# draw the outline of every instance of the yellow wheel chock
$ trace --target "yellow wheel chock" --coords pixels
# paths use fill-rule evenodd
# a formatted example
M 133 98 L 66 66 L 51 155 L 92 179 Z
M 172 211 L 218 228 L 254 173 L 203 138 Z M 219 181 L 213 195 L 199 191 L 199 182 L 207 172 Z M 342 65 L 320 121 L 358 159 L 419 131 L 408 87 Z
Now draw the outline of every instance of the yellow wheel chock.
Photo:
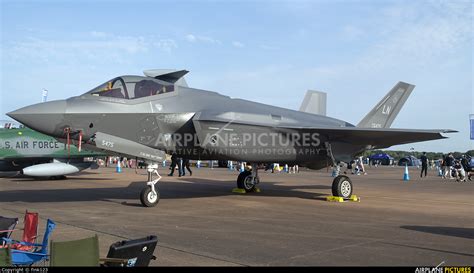
M 349 198 L 345 198 L 337 196 L 327 196 L 326 199 L 327 201 L 334 202 L 342 202 L 349 201 L 356 202 L 360 202 L 360 197 L 359 197 L 355 195 L 351 195 Z
M 247 193 L 245 189 L 237 188 L 235 188 L 231 191 L 234 193 L 242 194 L 246 194 Z M 254 189 L 250 192 L 260 193 L 261 191 L 258 187 L 254 187 Z

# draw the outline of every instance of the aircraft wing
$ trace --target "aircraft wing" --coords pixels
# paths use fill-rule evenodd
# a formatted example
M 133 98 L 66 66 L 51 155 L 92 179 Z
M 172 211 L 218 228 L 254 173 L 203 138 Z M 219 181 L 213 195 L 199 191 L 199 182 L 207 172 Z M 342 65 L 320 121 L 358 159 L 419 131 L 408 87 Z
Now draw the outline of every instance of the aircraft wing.
M 458 131 L 441 129 L 437 130 L 396 129 L 390 128 L 372 128 L 350 127 L 318 126 L 301 126 L 297 125 L 293 126 L 289 124 L 267 124 L 256 120 L 242 121 L 238 119 L 231 119 L 210 113 L 197 113 L 193 119 L 194 125 L 202 141 L 206 134 L 213 134 L 217 133 L 221 130 L 232 130 L 233 125 L 245 125 L 263 127 L 268 127 L 277 132 L 280 131 L 285 132 L 290 131 L 315 133 L 319 133 L 325 139 L 334 142 L 343 142 L 355 145 L 370 146 L 374 148 L 386 148 L 395 145 L 426 141 L 446 138 L 441 133 L 450 133 Z M 222 128 L 218 131 L 214 131 L 210 129 L 217 129 Z
M 370 145 L 374 148 L 385 148 L 396 145 L 433 140 L 447 138 L 441 134 L 443 133 L 453 133 L 458 131 L 442 129 L 428 130 L 404 129 L 393 129 L 387 128 L 381 129 L 350 127 L 337 127 L 333 128 L 327 127 L 315 128 L 301 127 L 284 127 L 287 129 L 302 130 L 300 131 L 315 132 L 327 136 L 330 141 L 336 141 L 345 142 L 357 145 Z
M 165 152 L 155 149 L 149 147 L 139 143 L 112 135 L 100 132 L 97 132 L 93 138 L 92 145 L 95 145 L 95 147 L 103 150 L 110 151 L 121 154 L 129 155 L 148 160 L 155 162 L 160 162 L 165 160 Z

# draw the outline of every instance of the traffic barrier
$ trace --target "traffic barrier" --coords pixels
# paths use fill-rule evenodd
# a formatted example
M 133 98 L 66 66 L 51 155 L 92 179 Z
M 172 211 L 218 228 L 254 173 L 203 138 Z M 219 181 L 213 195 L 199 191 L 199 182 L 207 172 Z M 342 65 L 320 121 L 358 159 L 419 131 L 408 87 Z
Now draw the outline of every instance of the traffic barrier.
M 403 179 L 405 181 L 409 181 L 410 179 L 408 168 L 407 164 L 406 163 Z
M 116 169 L 116 173 L 121 173 L 122 171 L 121 165 L 121 161 L 119 160 L 118 159 Z

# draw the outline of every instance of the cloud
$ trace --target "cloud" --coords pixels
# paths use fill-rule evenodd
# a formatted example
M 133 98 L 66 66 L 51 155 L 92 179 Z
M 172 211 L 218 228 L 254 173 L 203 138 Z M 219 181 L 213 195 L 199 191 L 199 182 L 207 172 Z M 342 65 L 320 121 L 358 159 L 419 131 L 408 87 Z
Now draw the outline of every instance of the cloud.
M 193 43 L 198 42 L 211 44 L 215 44 L 219 45 L 223 43 L 220 40 L 212 38 L 212 37 L 196 35 L 192 34 L 189 34 L 185 36 L 185 39 L 189 42 Z
M 191 43 L 199 43 L 215 45 L 220 45 L 224 44 L 219 40 L 212 37 L 206 36 L 197 35 L 193 34 L 187 34 L 184 38 L 186 39 L 185 40 Z M 231 43 L 233 47 L 241 48 L 245 47 L 245 44 L 239 41 L 234 41 Z
M 194 35 L 190 34 L 187 34 L 189 35 L 185 35 L 187 36 L 185 37 L 187 41 L 191 42 L 195 42 L 196 41 L 196 37 Z
M 93 59 L 106 62 L 122 62 L 130 55 L 144 54 L 152 50 L 157 49 L 168 53 L 177 48 L 177 44 L 173 39 L 165 38 L 158 38 L 150 36 L 126 36 L 96 31 L 91 31 L 86 36 L 77 34 L 73 39 L 58 38 L 54 39 L 39 38 L 31 36 L 18 41 L 10 41 L 2 46 L 2 51 L 5 55 L 7 60 L 14 62 L 23 60 L 45 62 L 56 60 L 60 61 L 60 63 L 78 61 L 83 61 L 84 58 Z
M 449 5 L 445 3 L 429 2 L 431 4 L 405 4 L 393 5 L 384 9 L 380 14 L 370 20 L 367 28 L 361 29 L 352 25 L 346 25 L 341 32 L 347 39 L 357 39 L 361 36 L 370 34 L 373 43 L 357 56 L 343 63 L 318 66 L 310 71 L 322 71 L 326 77 L 328 71 L 336 78 L 354 74 L 369 75 L 380 73 L 384 69 L 391 69 L 403 67 L 412 69 L 426 68 L 432 65 L 439 65 L 440 57 L 450 54 L 455 54 L 459 48 L 464 46 L 472 40 L 471 23 L 472 13 L 467 2 L 463 5 Z
M 153 43 L 154 46 L 163 50 L 163 51 L 170 52 L 178 47 L 176 43 L 173 39 L 161 39 Z
M 245 47 L 246 46 L 242 43 L 238 41 L 233 41 L 232 44 L 234 47 L 241 48 Z

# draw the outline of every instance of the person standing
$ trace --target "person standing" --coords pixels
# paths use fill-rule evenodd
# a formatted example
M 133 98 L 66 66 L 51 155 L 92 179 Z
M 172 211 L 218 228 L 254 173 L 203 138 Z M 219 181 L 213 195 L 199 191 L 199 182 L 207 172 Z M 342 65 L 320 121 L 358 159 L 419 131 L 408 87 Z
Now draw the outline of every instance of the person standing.
M 177 160 L 178 169 L 179 177 L 183 176 L 184 175 L 183 172 L 183 159 L 182 157 L 178 157 Z
M 367 174 L 365 170 L 364 164 L 362 156 L 360 156 L 358 160 L 358 163 L 357 163 L 359 171 L 363 173 L 364 175 L 368 175 Z
M 460 161 L 456 159 L 453 167 L 453 171 L 454 169 L 456 181 L 460 182 L 464 182 L 466 177 L 466 173 Z
M 178 163 L 178 158 L 176 154 L 177 153 L 173 153 L 171 157 L 171 161 L 170 170 L 171 170 L 170 174 L 167 175 L 169 176 L 173 176 L 175 169 Z M 180 168 L 179 170 L 178 169 L 179 173 L 181 172 Z
M 187 169 L 191 177 L 192 175 L 192 170 L 190 168 L 190 163 L 189 159 L 187 159 L 183 158 L 182 160 L 181 171 L 181 175 L 184 176 L 185 174 L 185 168 Z
M 297 174 L 296 173 L 298 172 L 299 174 L 299 168 L 297 164 L 293 165 L 290 165 L 289 169 L 289 173 Z
M 454 179 L 452 175 L 452 171 L 454 166 L 454 162 L 455 160 L 452 154 L 453 153 L 449 153 L 446 159 L 446 170 L 449 174 L 449 178 L 452 179 Z M 445 175 L 446 177 L 446 174 Z
M 423 176 L 423 171 L 424 173 L 425 178 L 427 175 L 428 163 L 428 159 L 426 155 L 426 152 L 423 152 L 423 155 L 420 157 L 421 161 L 422 167 L 420 175 L 421 179 Z
M 442 173 L 442 179 L 446 179 L 447 177 L 446 178 L 447 168 L 447 159 L 448 155 L 444 155 L 442 159 L 441 165 Z
M 465 155 L 462 155 L 461 164 L 464 170 L 466 175 L 471 182 L 471 175 L 469 163 L 470 159 Z

